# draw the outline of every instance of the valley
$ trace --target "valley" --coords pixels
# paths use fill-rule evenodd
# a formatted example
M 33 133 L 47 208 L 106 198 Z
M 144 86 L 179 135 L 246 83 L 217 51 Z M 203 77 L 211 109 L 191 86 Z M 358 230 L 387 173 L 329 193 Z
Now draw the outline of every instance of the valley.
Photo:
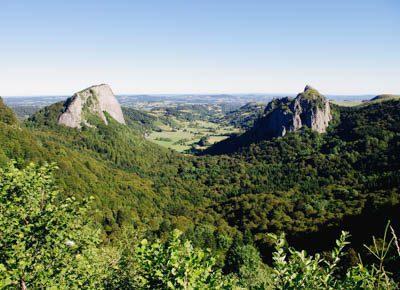
M 373 262 L 363 246 L 369 243 L 372 235 L 379 235 L 390 218 L 394 231 L 400 229 L 396 216 L 399 209 L 400 161 L 399 100 L 395 97 L 379 97 L 355 106 L 340 106 L 331 103 L 315 89 L 308 86 L 295 97 L 276 98 L 267 104 L 249 103 L 243 105 L 211 104 L 178 104 L 142 109 L 131 107 L 121 107 L 108 85 L 98 85 L 79 91 L 66 100 L 40 108 L 27 118 L 17 118 L 11 109 L 2 103 L 0 107 L 0 164 L 7 169 L 11 160 L 16 167 L 29 169 L 31 161 L 43 166 L 54 162 L 58 169 L 51 173 L 64 198 L 72 197 L 80 201 L 91 198 L 90 221 L 101 228 L 99 240 L 113 247 L 135 232 L 146 232 L 142 236 L 156 242 L 157 238 L 167 242 L 172 233 L 190 240 L 195 248 L 209 249 L 219 265 L 225 265 L 227 277 L 238 273 L 231 259 L 241 257 L 240 253 L 232 253 L 246 248 L 253 252 L 251 262 L 257 261 L 257 273 L 263 273 L 258 282 L 264 285 L 270 275 L 263 272 L 270 267 L 274 252 L 270 234 L 286 233 L 285 239 L 297 249 L 326 253 L 343 229 L 353 234 L 345 238 L 353 245 L 345 254 L 360 253 L 368 263 Z M 394 269 L 399 264 L 395 261 L 387 263 L 388 269 Z M 243 277 L 240 283 L 247 286 L 251 279 Z M 370 226 L 360 231 L 360 223 L 366 223 Z
M 192 150 L 203 150 L 215 143 L 223 140 L 229 137 L 230 134 L 241 132 L 232 126 L 202 120 L 190 121 L 191 122 L 172 119 L 172 121 L 176 127 L 172 127 L 167 125 L 161 125 L 158 127 L 159 131 L 153 131 L 145 137 L 147 139 L 161 146 L 175 150 L 179 152 L 189 152 Z
M 262 113 L 266 104 L 274 98 L 282 97 L 282 95 L 212 95 L 208 96 L 200 95 L 164 95 L 117 96 L 125 114 L 132 115 L 132 126 L 143 133 L 146 139 L 166 148 L 172 149 L 179 152 L 189 154 L 204 150 L 216 143 L 226 139 L 233 134 L 239 134 L 250 128 L 254 122 Z M 66 97 L 16 97 L 14 98 L 5 98 L 5 103 L 10 106 L 21 120 L 25 120 L 42 108 L 65 98 Z M 360 98 L 368 98 L 368 96 L 331 96 L 332 103 L 342 106 L 357 106 L 363 104 Z
M 400 290 L 400 0 L 277 1 L 269 0 L 235 1 L 228 0 L 142 1 L 137 0 L 85 1 L 18 0 L 0 2 L 1 51 L 0 88 L 0 290 L 376 290 Z

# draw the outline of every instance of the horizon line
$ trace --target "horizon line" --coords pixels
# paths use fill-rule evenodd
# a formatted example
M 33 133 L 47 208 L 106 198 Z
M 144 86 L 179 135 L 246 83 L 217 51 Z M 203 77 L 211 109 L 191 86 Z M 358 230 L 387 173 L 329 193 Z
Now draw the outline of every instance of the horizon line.
M 256 92 L 237 92 L 233 93 L 229 92 L 207 93 L 196 93 L 190 92 L 192 93 L 114 93 L 115 97 L 134 96 L 156 96 L 160 97 L 167 96 L 204 96 L 208 95 L 210 96 L 231 95 L 235 96 L 240 95 L 261 95 L 273 97 L 274 95 L 279 96 L 295 96 L 300 93 L 278 93 Z M 41 97 L 70 97 L 74 94 L 42 94 L 44 95 L 38 94 L 32 94 L 28 95 L 0 95 L 1 98 L 8 98 Z M 374 96 L 387 94 L 394 95 L 400 95 L 395 93 L 361 93 L 353 94 L 355 93 L 348 94 L 338 93 L 340 94 L 334 93 L 321 93 L 322 95 L 329 96 L 336 96 L 340 97 L 353 96 Z

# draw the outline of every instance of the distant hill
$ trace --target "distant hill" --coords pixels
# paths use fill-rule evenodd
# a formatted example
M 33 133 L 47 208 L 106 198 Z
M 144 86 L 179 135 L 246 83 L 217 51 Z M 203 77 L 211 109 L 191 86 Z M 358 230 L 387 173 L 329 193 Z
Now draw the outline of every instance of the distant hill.
M 14 106 L 10 106 L 10 108 L 14 111 L 18 118 L 18 119 L 23 120 L 27 119 L 31 116 L 37 112 L 41 109 L 41 107 L 32 105 L 16 105 Z
M 122 107 L 122 111 L 127 124 L 129 126 L 132 128 L 144 133 L 147 132 L 154 130 L 158 130 L 158 125 L 159 119 L 157 116 L 153 115 L 150 113 L 132 108 L 126 107 Z
M 382 101 L 393 100 L 400 99 L 400 95 L 386 94 L 381 94 L 383 95 L 379 95 L 371 99 L 370 102 L 375 102 Z
M 255 121 L 262 115 L 265 108 L 265 104 L 259 103 L 251 102 L 244 105 L 237 109 L 226 113 L 220 121 L 225 122 L 235 127 L 247 130 L 253 126 Z
M 30 162 L 55 162 L 59 168 L 56 173 L 56 179 L 65 196 L 85 197 L 94 196 L 93 210 L 88 217 L 102 226 L 102 239 L 111 243 L 119 241 L 127 229 L 133 232 L 145 232 L 147 237 L 163 239 L 176 228 L 184 232 L 184 237 L 193 240 L 195 244 L 221 254 L 221 266 L 232 244 L 245 242 L 257 247 L 265 261 L 270 260 L 271 242 L 266 234 L 284 232 L 293 246 L 313 251 L 321 249 L 329 250 L 342 229 L 352 233 L 352 246 L 358 251 L 364 243 L 370 241 L 371 234 L 380 234 L 388 218 L 392 219 L 395 230 L 400 230 L 397 218 L 400 207 L 400 100 L 391 100 L 354 107 L 330 106 L 330 121 L 325 100 L 315 89 L 309 87 L 295 98 L 287 98 L 270 103 L 255 124 L 246 133 L 218 144 L 220 151 L 206 152 L 215 156 L 192 156 L 180 154 L 147 141 L 133 124 L 151 126 L 157 121 L 149 114 L 126 109 L 125 125 L 106 114 L 107 123 L 96 117 L 95 127 L 71 128 L 58 123 L 59 116 L 65 111 L 64 101 L 45 108 L 23 123 L 15 122 L 7 107 L 0 105 L 0 165 L 14 159 L 20 167 Z M 270 126 L 272 120 L 281 126 L 274 130 Z

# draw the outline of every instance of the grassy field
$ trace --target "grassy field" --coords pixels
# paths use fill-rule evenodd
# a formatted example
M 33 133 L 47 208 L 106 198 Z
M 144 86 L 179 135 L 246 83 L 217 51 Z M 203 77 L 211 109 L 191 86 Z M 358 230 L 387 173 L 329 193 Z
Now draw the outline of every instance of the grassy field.
M 160 132 L 154 131 L 147 135 L 147 139 L 160 145 L 180 152 L 183 152 L 193 147 L 200 149 L 204 149 L 214 143 L 222 140 L 228 137 L 228 135 L 238 131 L 237 129 L 231 126 L 221 125 L 211 122 L 199 120 L 191 122 L 180 120 L 174 118 L 174 122 L 178 125 L 174 128 L 165 124 L 158 126 L 161 130 Z M 205 146 L 198 145 L 198 143 L 204 136 L 205 140 Z

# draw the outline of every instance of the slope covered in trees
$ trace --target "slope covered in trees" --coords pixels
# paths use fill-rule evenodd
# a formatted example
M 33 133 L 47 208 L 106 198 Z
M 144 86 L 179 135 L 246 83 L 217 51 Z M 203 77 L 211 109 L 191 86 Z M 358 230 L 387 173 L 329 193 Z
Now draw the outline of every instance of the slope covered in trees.
M 2 236 L 0 243 L 0 288 L 5 289 L 203 289 L 398 289 L 392 274 L 387 271 L 385 261 L 399 258 L 398 240 L 392 228 L 386 227 L 383 239 L 378 244 L 374 238 L 374 248 L 367 248 L 377 259 L 378 263 L 371 266 L 365 266 L 360 262 L 353 266 L 342 266 L 345 256 L 344 248 L 348 245 L 348 233 L 342 232 L 330 254 L 311 256 L 287 246 L 284 234 L 278 235 L 269 235 L 274 244 L 272 266 L 267 266 L 262 262 L 255 248 L 250 245 L 235 244 L 229 253 L 224 269 L 217 262 L 217 254 L 194 247 L 190 241 L 183 238 L 180 231 L 176 230 L 164 241 L 143 239 L 139 242 L 140 234 L 130 231 L 126 232 L 113 246 L 100 244 L 99 232 L 91 221 L 86 218 L 87 205 L 78 202 L 73 198 L 64 198 L 56 186 L 52 173 L 54 166 L 45 165 L 41 167 L 30 164 L 27 168 L 19 169 L 12 162 L 0 170 L 0 232 Z
M 265 105 L 257 103 L 248 103 L 235 110 L 230 111 L 224 114 L 220 121 L 221 122 L 225 122 L 235 127 L 248 130 L 250 128 L 254 125 L 254 121 L 258 119 L 262 115 L 265 108 Z
M 320 246 L 327 245 L 323 237 L 329 233 L 334 236 L 342 226 L 358 233 L 354 238 L 371 233 L 384 223 L 385 218 L 394 218 L 399 208 L 400 160 L 399 117 L 400 101 L 388 101 L 364 107 L 348 108 L 336 108 L 339 120 L 333 123 L 326 134 L 319 134 L 306 129 L 300 133 L 292 133 L 280 138 L 269 140 L 262 140 L 244 146 L 228 157 L 239 165 L 232 165 L 227 172 L 220 172 L 217 176 L 230 176 L 226 199 L 214 207 L 231 224 L 245 232 L 249 230 L 260 243 L 267 245 L 263 233 L 282 230 L 289 233 L 289 238 L 306 247 L 309 241 L 304 241 L 305 237 L 320 238 Z M 371 226 L 364 228 L 358 227 L 365 221 Z
M 357 251 L 374 234 L 381 231 L 388 218 L 392 217 L 394 229 L 398 229 L 396 214 L 399 210 L 400 130 L 399 101 L 392 100 L 353 108 L 334 107 L 335 117 L 326 134 L 320 134 L 305 128 L 282 137 L 265 140 L 251 140 L 228 155 L 202 156 L 184 156 L 148 142 L 134 128 L 116 123 L 110 118 L 107 126 L 98 119 L 95 128 L 84 127 L 80 130 L 60 126 L 54 123 L 59 112 L 57 105 L 43 109 L 23 124 L 0 122 L 0 161 L 3 166 L 11 159 L 17 160 L 17 166 L 22 167 L 31 161 L 41 164 L 46 161 L 56 163 L 60 169 L 56 171 L 56 180 L 66 196 L 85 197 L 94 196 L 93 205 L 94 221 L 101 225 L 103 241 L 114 243 L 121 237 L 126 229 L 141 228 L 151 240 L 155 237 L 165 238 L 173 229 L 178 228 L 198 246 L 211 248 L 217 256 L 217 264 L 222 265 L 234 250 L 237 244 L 245 243 L 259 250 L 265 262 L 271 259 L 273 240 L 266 234 L 286 231 L 288 239 L 294 246 L 314 251 L 331 249 L 341 229 L 348 229 L 352 235 L 352 245 Z M 237 266 L 229 266 L 226 271 L 240 271 Z
M 3 100 L 0 96 L 0 122 L 2 122 L 8 124 L 13 124 L 17 123 L 17 119 L 12 110 L 5 105 Z
M 67 194 L 73 194 L 79 197 L 95 196 L 96 221 L 101 223 L 108 235 L 118 234 L 119 229 L 125 225 L 144 226 L 156 232 L 163 227 L 167 230 L 174 228 L 188 229 L 193 227 L 193 220 L 205 218 L 203 213 L 204 198 L 200 195 L 192 194 L 192 187 L 199 192 L 198 185 L 193 185 L 194 180 L 185 180 L 179 173 L 180 167 L 189 167 L 186 159 L 174 152 L 159 147 L 143 139 L 142 134 L 136 132 L 130 128 L 110 121 L 108 127 L 99 121 L 96 128 L 84 128 L 80 130 L 58 126 L 45 117 L 56 115 L 52 112 L 52 108 L 46 108 L 30 119 L 26 123 L 16 127 L 0 122 L 1 129 L 0 136 L 2 163 L 5 164 L 9 160 L 14 159 L 23 164 L 33 161 L 41 163 L 46 162 L 55 162 L 60 168 L 57 172 L 57 180 Z

